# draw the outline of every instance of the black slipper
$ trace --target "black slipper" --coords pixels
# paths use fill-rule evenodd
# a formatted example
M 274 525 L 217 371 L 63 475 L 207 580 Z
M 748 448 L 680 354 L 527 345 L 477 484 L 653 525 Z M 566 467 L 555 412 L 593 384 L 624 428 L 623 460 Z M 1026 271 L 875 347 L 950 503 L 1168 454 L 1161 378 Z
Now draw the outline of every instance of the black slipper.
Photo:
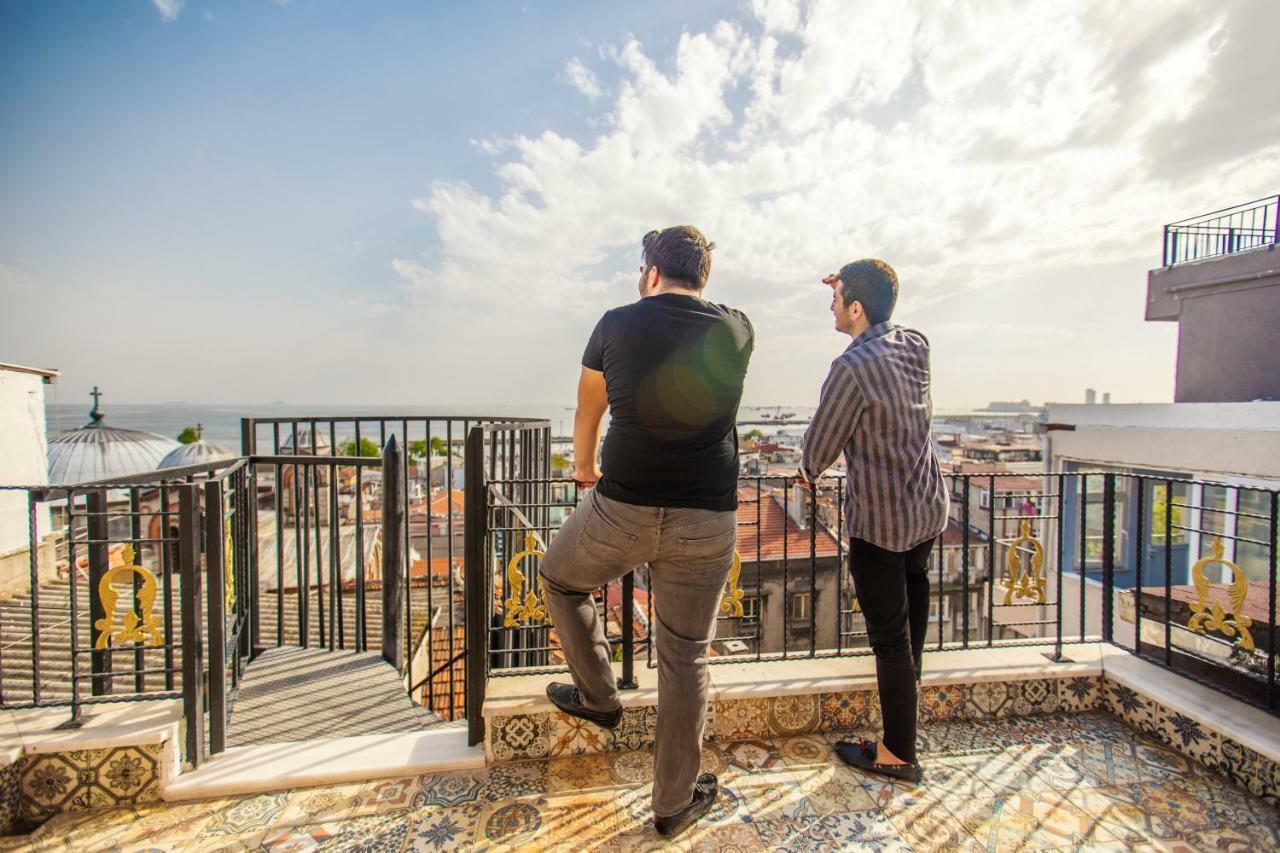
M 918 783 L 922 781 L 922 771 L 918 764 L 884 764 L 876 762 L 877 741 L 862 740 L 858 741 L 838 741 L 834 748 L 836 753 L 844 763 L 869 772 L 909 782 Z

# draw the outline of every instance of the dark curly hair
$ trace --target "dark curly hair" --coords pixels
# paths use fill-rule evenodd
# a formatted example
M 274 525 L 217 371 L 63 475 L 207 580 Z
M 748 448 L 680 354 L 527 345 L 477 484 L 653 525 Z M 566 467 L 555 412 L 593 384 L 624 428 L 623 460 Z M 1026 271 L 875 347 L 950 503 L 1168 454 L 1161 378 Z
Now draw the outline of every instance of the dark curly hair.
M 898 277 L 893 268 L 882 260 L 867 258 L 844 265 L 838 273 L 843 301 L 847 307 L 855 300 L 861 303 L 869 321 L 873 326 L 891 319 L 898 293 Z
M 711 254 L 715 247 L 697 228 L 687 225 L 681 225 L 647 233 L 642 241 L 646 269 L 656 266 L 665 280 L 687 284 L 692 289 L 700 291 L 705 287 L 711 270 Z

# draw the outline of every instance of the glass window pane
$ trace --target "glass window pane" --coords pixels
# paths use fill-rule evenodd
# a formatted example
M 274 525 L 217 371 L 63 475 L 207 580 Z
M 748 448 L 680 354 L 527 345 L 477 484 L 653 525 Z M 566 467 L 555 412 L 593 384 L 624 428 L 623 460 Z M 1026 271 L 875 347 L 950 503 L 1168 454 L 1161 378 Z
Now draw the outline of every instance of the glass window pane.
M 1173 483 L 1172 507 L 1169 507 L 1168 487 L 1164 483 L 1153 486 L 1149 521 L 1150 541 L 1151 545 L 1163 545 L 1166 540 L 1166 514 L 1171 522 L 1171 528 L 1168 532 L 1170 544 L 1185 544 L 1187 540 L 1187 513 L 1184 507 L 1189 503 L 1189 485 L 1184 483 Z
M 1264 492 L 1241 489 L 1238 497 L 1237 539 L 1249 539 L 1264 543 L 1271 541 L 1269 517 L 1270 509 L 1270 495 Z M 1268 579 L 1270 554 L 1268 546 L 1237 540 L 1235 561 L 1244 571 L 1248 580 L 1266 583 Z

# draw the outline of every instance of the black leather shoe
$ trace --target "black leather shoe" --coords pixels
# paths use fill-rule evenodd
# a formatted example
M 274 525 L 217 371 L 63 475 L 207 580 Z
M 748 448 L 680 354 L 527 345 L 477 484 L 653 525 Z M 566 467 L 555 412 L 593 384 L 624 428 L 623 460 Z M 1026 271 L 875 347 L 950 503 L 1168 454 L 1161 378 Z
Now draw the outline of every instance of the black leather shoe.
M 877 753 L 877 741 L 858 740 L 858 741 L 840 741 L 836 743 L 834 749 L 839 758 L 845 763 L 868 772 L 914 783 L 920 783 L 924 777 L 918 764 L 882 764 L 875 761 Z
M 578 689 L 571 684 L 551 683 L 546 689 L 547 698 L 560 710 L 572 716 L 586 720 L 606 729 L 615 729 L 621 721 L 624 710 L 620 707 L 610 712 L 598 712 L 584 706 Z
M 715 775 L 703 772 L 696 780 L 694 793 L 690 804 L 674 815 L 666 817 L 655 817 L 654 826 L 658 834 L 665 838 L 672 838 L 684 832 L 711 809 L 717 799 L 718 791 L 718 781 Z

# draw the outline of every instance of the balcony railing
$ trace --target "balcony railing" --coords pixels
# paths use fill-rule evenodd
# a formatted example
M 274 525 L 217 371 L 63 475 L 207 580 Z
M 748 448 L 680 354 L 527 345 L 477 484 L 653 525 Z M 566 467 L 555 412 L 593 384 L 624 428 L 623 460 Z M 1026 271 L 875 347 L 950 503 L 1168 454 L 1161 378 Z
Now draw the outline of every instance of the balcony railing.
M 397 667 L 412 697 L 444 720 L 467 718 L 473 743 L 482 738 L 485 689 L 491 678 L 565 670 L 556 633 L 546 614 L 538 565 L 580 495 L 572 481 L 552 476 L 550 427 L 545 421 L 401 417 L 244 422 L 244 457 L 227 462 L 75 486 L 4 488 L 25 501 L 30 522 L 31 598 L 6 601 L 0 648 L 0 707 L 64 706 L 76 720 L 85 704 L 182 697 L 190 762 L 223 748 L 234 692 L 247 661 L 277 644 L 380 652 Z M 1025 474 L 953 474 L 951 520 L 932 556 L 928 654 L 1013 645 L 1043 646 L 1050 659 L 1063 659 L 1072 644 L 1103 641 L 1277 714 L 1277 491 L 1104 470 L 1040 474 L 1030 489 Z M 848 577 L 841 476 L 822 478 L 810 492 L 790 477 L 744 476 L 741 480 L 737 558 L 723 594 L 713 664 L 868 655 L 862 615 Z M 636 684 L 636 667 L 652 665 L 653 603 L 643 566 L 596 595 L 625 687 Z
M 1280 242 L 1280 196 L 1271 196 L 1166 225 L 1164 229 L 1162 266 L 1169 267 L 1193 261 L 1226 255 Z

